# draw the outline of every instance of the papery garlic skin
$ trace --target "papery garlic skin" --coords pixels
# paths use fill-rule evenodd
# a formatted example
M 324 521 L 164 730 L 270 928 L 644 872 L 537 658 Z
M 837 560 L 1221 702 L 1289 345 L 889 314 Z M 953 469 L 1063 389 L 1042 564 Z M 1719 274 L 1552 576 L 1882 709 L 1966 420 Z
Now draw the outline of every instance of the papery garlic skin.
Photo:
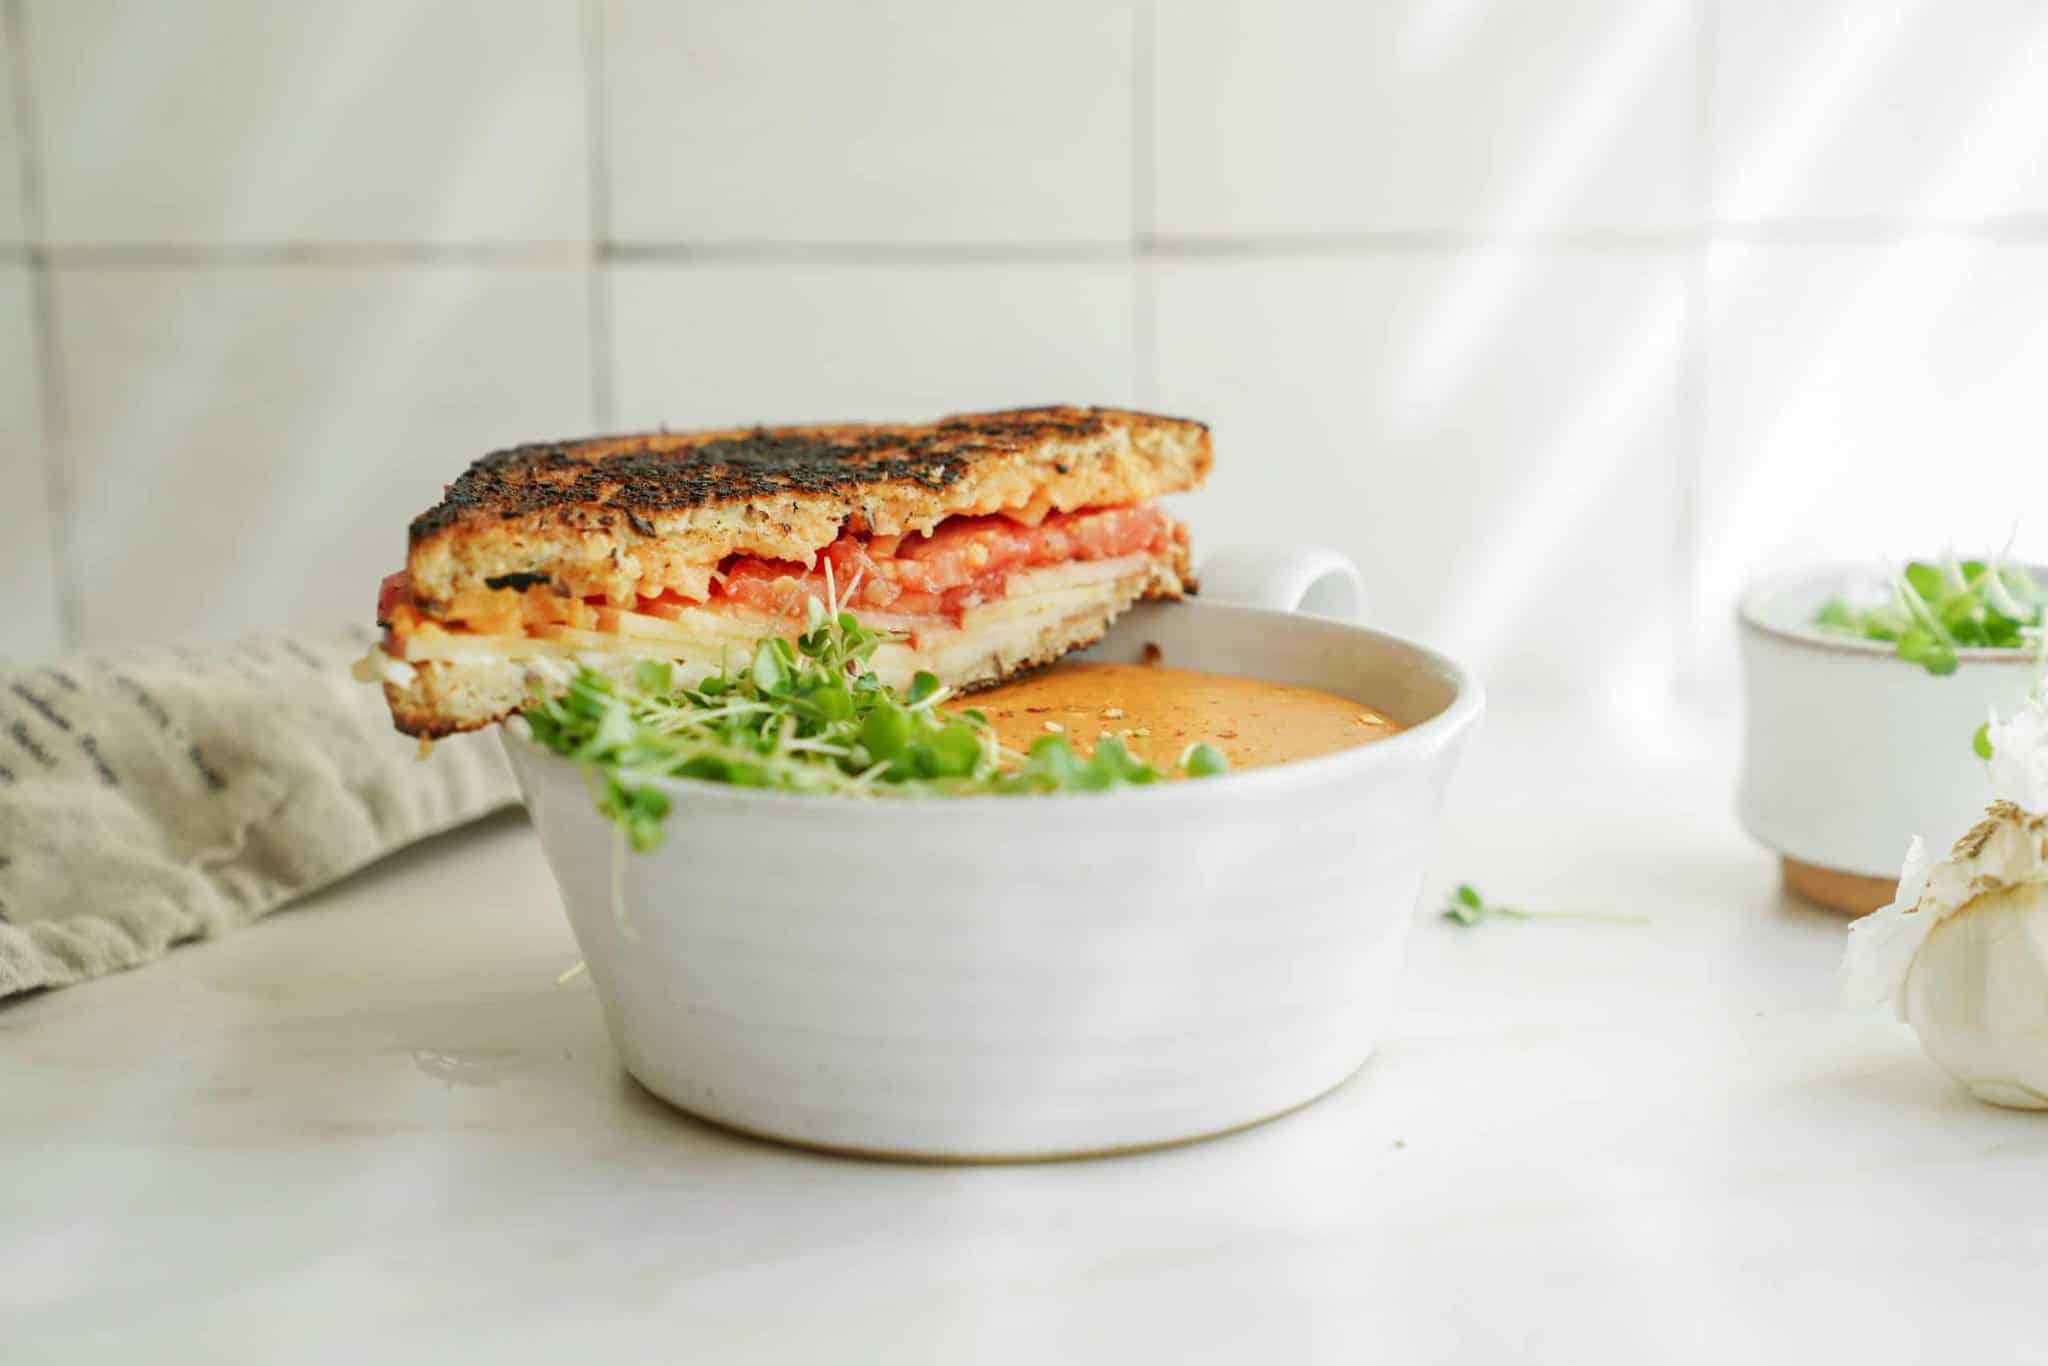
M 1986 725 L 1986 739 L 1993 749 L 1988 764 L 1988 774 L 1994 795 L 2030 811 L 2048 812 L 2048 696 L 2038 689 L 2011 717 L 2001 719 L 1994 710 Z
M 1916 836 L 1910 842 L 1892 903 L 1852 923 L 1840 976 L 1842 998 L 1851 1005 L 1882 1006 L 1902 1020 L 1907 1019 L 1904 989 L 1914 957 L 1940 916 L 1917 913 L 1934 865 L 1923 840 Z
M 1905 986 L 1906 1013 L 1931 1058 L 1981 1101 L 2014 1108 L 2048 1109 L 2048 884 L 2030 883 L 1981 895 L 1932 928 L 1914 957 Z

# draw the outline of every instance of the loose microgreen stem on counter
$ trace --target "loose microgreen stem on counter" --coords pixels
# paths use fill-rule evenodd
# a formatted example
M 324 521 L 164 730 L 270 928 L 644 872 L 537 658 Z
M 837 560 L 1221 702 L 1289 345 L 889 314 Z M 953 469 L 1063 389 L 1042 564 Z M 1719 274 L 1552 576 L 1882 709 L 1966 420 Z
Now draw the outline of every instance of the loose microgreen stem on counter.
M 1570 921 L 1622 925 L 1646 925 L 1650 917 L 1635 913 L 1588 910 L 1530 910 L 1489 902 L 1471 884 L 1460 884 L 1448 898 L 1442 911 L 1443 917 L 1463 926 L 1473 926 L 1490 919 Z

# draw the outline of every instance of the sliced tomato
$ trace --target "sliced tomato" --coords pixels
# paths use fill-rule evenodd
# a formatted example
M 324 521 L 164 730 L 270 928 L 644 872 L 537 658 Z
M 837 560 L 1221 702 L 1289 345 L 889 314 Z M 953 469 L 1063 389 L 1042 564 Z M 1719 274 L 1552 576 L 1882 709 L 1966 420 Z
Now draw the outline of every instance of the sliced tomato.
M 640 599 L 636 608 L 639 613 L 671 621 L 680 620 L 683 611 L 691 605 L 685 600 L 668 594 L 658 597 Z
M 908 590 L 900 593 L 891 606 L 891 611 L 897 615 L 938 617 L 945 613 L 944 594 L 919 590 Z
M 899 575 L 907 579 L 913 568 L 923 581 L 919 586 L 934 589 L 956 586 L 982 574 L 999 573 L 1031 562 L 1041 530 L 1021 526 L 1003 517 L 952 518 L 939 526 L 930 537 L 907 537 L 899 546 L 896 559 Z
M 384 577 L 380 584 L 378 595 L 376 620 L 380 623 L 387 623 L 391 620 L 393 609 L 401 602 L 411 600 L 411 589 L 409 571 L 402 570 Z
M 742 558 L 731 563 L 726 569 L 722 595 L 726 600 L 769 613 L 779 613 L 788 609 L 807 591 L 807 584 L 815 577 L 801 565 L 793 562 Z M 816 592 L 823 596 L 822 578 L 818 576 Z
M 968 607 L 1002 598 L 1009 573 L 1027 568 L 1079 560 L 1097 560 L 1162 549 L 1174 538 L 1175 523 L 1156 507 L 1146 506 L 1053 513 L 1030 525 L 1006 514 L 945 520 L 931 535 L 865 538 L 848 533 L 821 552 L 844 602 L 907 616 L 957 616 Z M 724 597 L 771 613 L 789 610 L 807 595 L 826 596 L 823 575 L 791 562 L 739 557 L 725 567 Z

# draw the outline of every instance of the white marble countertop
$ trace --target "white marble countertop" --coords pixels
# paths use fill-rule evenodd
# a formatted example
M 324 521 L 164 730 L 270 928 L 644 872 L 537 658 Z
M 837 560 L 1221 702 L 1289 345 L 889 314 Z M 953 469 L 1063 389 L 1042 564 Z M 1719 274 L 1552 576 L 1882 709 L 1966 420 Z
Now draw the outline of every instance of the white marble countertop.
M 5 1361 L 837 1361 L 2013 1361 L 2036 1349 L 2048 1251 L 2048 1117 L 1985 1109 L 1952 1090 L 1900 1025 L 1831 1008 L 1842 923 L 1781 899 L 1770 860 L 1745 841 L 1731 819 L 1732 729 L 1708 722 L 1663 728 L 1657 753 L 1614 732 L 1538 713 L 1490 720 L 1458 782 L 1439 874 L 1525 904 L 1640 909 L 1650 926 L 1419 925 L 1395 1035 L 1359 1077 L 1306 1112 L 1234 1137 L 1152 1155 L 1032 1168 L 909 1168 L 811 1156 L 733 1137 L 671 1112 L 622 1077 L 586 981 L 555 984 L 576 955 L 535 842 L 515 815 L 413 851 L 264 924 L 133 974 L 0 1007 L 0 1352 Z

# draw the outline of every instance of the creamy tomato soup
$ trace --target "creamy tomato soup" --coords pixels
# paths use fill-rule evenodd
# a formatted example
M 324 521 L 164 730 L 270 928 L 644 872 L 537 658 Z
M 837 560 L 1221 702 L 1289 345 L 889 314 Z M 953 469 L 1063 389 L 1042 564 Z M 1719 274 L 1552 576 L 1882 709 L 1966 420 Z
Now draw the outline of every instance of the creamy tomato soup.
M 1080 753 L 1089 753 L 1102 732 L 1120 734 L 1134 752 L 1163 769 L 1173 770 L 1187 745 L 1206 740 L 1225 753 L 1235 771 L 1319 756 L 1395 734 L 1399 727 L 1380 712 L 1323 690 L 1173 668 L 1070 662 L 1013 682 L 957 699 L 950 706 L 983 711 L 1004 747 L 1023 753 L 1044 734 L 1063 733 Z

